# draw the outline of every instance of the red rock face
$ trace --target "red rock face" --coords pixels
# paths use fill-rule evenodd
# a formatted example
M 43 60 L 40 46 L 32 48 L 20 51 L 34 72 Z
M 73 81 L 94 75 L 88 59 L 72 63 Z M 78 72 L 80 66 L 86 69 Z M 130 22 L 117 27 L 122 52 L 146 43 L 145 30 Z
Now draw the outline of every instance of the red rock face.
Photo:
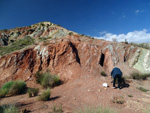
M 34 74 L 38 71 L 44 71 L 49 70 L 53 73 L 59 75 L 63 81 L 71 80 L 88 74 L 95 75 L 100 75 L 100 71 L 105 71 L 109 76 L 113 67 L 116 66 L 120 67 L 125 75 L 129 74 L 133 68 L 128 66 L 129 60 L 133 57 L 137 50 L 137 48 L 126 44 L 110 42 L 101 40 L 94 39 L 84 36 L 82 36 L 74 32 L 72 32 L 56 25 L 49 22 L 45 22 L 43 27 L 40 23 L 27 27 L 18 28 L 7 30 L 0 31 L 0 46 L 6 45 L 12 42 L 10 40 L 15 40 L 23 38 L 27 36 L 34 38 L 36 45 L 31 46 L 27 48 L 8 54 L 4 56 L 0 57 L 0 85 L 7 81 L 12 80 L 20 79 L 26 81 L 34 81 Z M 39 38 L 44 38 L 49 38 L 44 42 L 40 42 Z M 134 59 L 130 64 L 134 63 Z
M 41 43 L 40 44 L 33 47 L 6 55 L 0 58 L 0 85 L 7 81 L 12 80 L 20 79 L 25 81 L 29 81 L 34 79 L 34 74 L 38 71 L 45 71 L 50 69 L 51 73 L 58 74 L 63 81 L 67 81 L 73 79 L 83 76 L 87 74 L 100 75 L 100 72 L 103 70 L 109 74 L 111 71 L 114 65 L 118 66 L 122 69 L 125 74 L 131 71 L 126 72 L 126 69 L 131 70 L 129 66 L 128 65 L 128 59 L 133 55 L 136 50 L 136 48 L 134 48 L 129 45 L 122 44 L 118 43 L 114 43 L 100 40 L 92 39 L 89 38 L 76 35 L 72 35 L 74 36 L 66 36 L 65 38 L 51 41 L 47 44 Z

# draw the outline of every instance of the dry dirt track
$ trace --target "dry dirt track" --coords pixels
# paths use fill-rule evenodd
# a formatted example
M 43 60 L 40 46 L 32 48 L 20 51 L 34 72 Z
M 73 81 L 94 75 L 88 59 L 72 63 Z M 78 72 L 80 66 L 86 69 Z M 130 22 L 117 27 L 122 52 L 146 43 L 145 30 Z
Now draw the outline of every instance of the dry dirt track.
M 149 83 L 150 85 L 149 81 L 141 82 L 143 81 L 138 81 L 130 80 L 129 86 L 128 88 L 126 87 L 120 90 L 111 88 L 112 86 L 111 82 L 111 78 L 109 77 L 98 76 L 84 75 L 77 79 L 68 82 L 51 90 L 51 100 L 46 102 L 38 101 L 36 97 L 29 98 L 27 94 L 23 95 L 16 96 L 4 98 L 0 100 L 0 104 L 3 105 L 1 104 L 15 103 L 20 106 L 20 109 L 26 108 L 27 109 L 32 113 L 49 113 L 52 109 L 54 105 L 58 106 L 62 105 L 62 108 L 65 113 L 73 112 L 77 109 L 87 106 L 94 107 L 98 106 L 102 106 L 109 107 L 114 109 L 119 113 L 142 113 L 145 108 L 149 105 L 150 105 L 150 92 L 143 92 L 139 91 L 136 87 L 142 86 L 148 89 Z M 125 102 L 124 104 L 118 104 L 111 102 L 114 97 L 122 97 Z M 104 82 L 108 83 L 110 87 L 106 88 L 102 87 L 102 83 L 104 83 Z M 129 97 L 129 95 L 131 95 L 134 97 Z M 42 88 L 41 91 L 42 93 Z

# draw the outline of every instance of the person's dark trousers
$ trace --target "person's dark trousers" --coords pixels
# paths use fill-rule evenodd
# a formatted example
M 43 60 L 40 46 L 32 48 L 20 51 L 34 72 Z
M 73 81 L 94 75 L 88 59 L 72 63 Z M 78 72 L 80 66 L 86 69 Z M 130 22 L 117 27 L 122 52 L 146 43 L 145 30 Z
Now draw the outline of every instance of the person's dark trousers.
M 116 75 L 114 78 L 113 83 L 113 87 L 115 87 L 116 80 L 118 77 L 118 88 L 120 88 L 121 80 L 121 76 L 120 75 Z

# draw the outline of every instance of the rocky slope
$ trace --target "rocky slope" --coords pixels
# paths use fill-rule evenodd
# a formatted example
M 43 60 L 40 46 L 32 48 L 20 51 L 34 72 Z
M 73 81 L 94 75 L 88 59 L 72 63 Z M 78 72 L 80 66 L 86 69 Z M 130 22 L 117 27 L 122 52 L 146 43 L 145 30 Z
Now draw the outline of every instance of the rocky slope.
M 101 71 L 105 71 L 109 75 L 110 71 L 112 70 L 113 66 L 117 66 L 121 68 L 125 76 L 128 76 L 131 72 L 135 71 L 139 71 L 145 73 L 150 73 L 150 50 L 140 48 L 132 46 L 128 44 L 119 43 L 100 40 L 91 38 L 86 36 L 80 35 L 74 32 L 68 30 L 49 22 L 43 22 L 37 24 L 26 27 L 18 28 L 7 30 L 0 31 L 0 46 L 1 44 L 0 51 L 6 49 L 4 48 L 14 44 L 17 40 L 22 39 L 28 36 L 34 39 L 34 43 L 31 44 L 22 49 L 15 51 L 10 52 L 6 54 L 1 54 L 0 61 L 0 85 L 7 81 L 12 80 L 21 79 L 30 83 L 34 80 L 34 74 L 38 71 L 44 71 L 49 70 L 53 73 L 58 74 L 64 82 L 65 81 L 72 80 L 86 74 L 99 75 Z

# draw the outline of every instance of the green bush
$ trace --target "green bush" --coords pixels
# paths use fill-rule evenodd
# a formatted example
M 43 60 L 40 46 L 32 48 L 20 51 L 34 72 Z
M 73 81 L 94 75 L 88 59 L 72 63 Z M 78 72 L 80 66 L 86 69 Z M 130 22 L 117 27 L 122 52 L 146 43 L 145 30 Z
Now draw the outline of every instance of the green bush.
M 7 105 L 4 105 L 0 106 L 0 113 L 19 113 L 19 111 L 17 107 L 15 106 L 17 105 L 11 104 Z
M 39 92 L 39 89 L 37 88 L 29 88 L 27 92 L 28 92 L 29 97 L 37 96 Z
M 1 47 L 0 48 L 0 56 L 2 56 L 6 54 L 14 51 L 19 50 L 34 43 L 34 39 L 32 39 L 32 38 L 28 36 L 22 39 L 17 40 L 11 44 L 7 46 Z
M 62 106 L 63 105 L 58 106 L 58 107 L 54 105 L 52 109 L 52 112 L 55 113 L 63 113 Z
M 16 95 L 20 94 L 25 93 L 25 92 L 27 88 L 27 86 L 25 82 L 21 81 L 10 81 L 6 83 L 5 83 L 0 90 L 0 93 L 1 97 L 5 97 L 7 95 Z
M 101 71 L 101 75 L 103 76 L 107 76 L 105 72 L 103 71 Z
M 137 72 L 133 72 L 132 74 L 131 72 L 131 76 L 133 79 L 140 80 L 146 80 L 148 76 L 149 78 L 150 76 L 150 74 L 141 74 Z
M 50 98 L 50 93 L 51 95 L 50 89 L 45 90 L 39 97 L 39 100 L 46 101 L 48 101 Z
M 51 87 L 51 88 L 60 84 L 61 81 L 60 80 L 58 76 L 50 74 L 49 72 L 41 73 L 42 72 L 38 72 L 35 74 L 36 82 L 40 84 L 44 87 L 46 88 Z
M 69 32 L 70 37 L 72 34 L 73 36 L 73 32 Z
M 6 96 L 8 93 L 13 84 L 13 81 L 10 81 L 6 83 L 1 87 L 0 92 L 0 96 L 1 98 Z
M 26 92 L 27 86 L 25 82 L 21 81 L 14 81 L 12 86 L 9 91 L 10 96 L 11 95 L 15 95 L 22 94 Z

